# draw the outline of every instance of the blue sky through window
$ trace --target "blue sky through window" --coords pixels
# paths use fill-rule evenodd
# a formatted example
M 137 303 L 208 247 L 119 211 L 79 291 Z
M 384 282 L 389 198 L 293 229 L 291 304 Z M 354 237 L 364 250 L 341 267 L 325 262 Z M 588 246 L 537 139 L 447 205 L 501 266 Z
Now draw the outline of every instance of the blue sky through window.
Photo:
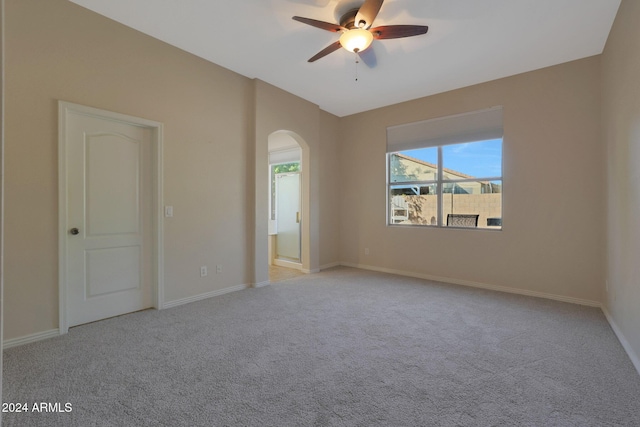
M 451 169 L 475 177 L 498 177 L 502 176 L 502 139 L 449 145 L 443 146 L 443 158 L 444 168 Z M 401 151 L 405 155 L 419 159 L 430 163 L 437 164 L 437 150 L 435 147 Z

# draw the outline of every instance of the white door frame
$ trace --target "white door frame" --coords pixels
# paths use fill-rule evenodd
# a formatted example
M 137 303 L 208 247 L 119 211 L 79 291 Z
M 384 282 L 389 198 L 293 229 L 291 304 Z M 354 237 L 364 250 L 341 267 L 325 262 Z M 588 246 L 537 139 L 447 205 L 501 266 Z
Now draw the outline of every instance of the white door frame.
M 66 142 L 67 136 L 67 117 L 71 113 L 115 121 L 146 128 L 151 130 L 152 186 L 153 237 L 152 262 L 152 280 L 151 285 L 153 296 L 154 308 L 162 309 L 164 302 L 163 221 L 163 187 L 163 124 L 158 122 L 63 101 L 58 101 L 58 121 L 59 125 L 58 148 L 58 193 L 59 215 L 58 246 L 59 274 L 59 333 L 64 334 L 68 333 L 67 304 L 67 232 L 69 225 L 67 221 L 67 205 L 68 201 L 67 188 Z

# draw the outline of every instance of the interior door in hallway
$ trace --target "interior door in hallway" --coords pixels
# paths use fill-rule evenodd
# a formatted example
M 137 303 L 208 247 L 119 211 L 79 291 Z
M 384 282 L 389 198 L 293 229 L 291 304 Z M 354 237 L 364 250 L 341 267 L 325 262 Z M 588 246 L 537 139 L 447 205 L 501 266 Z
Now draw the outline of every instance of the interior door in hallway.
M 152 307 L 151 274 L 152 260 L 151 130 L 142 126 L 76 113 L 68 113 L 66 120 L 66 175 L 67 188 L 66 279 L 66 310 L 68 327 Z
M 300 172 L 294 172 L 290 173 L 276 174 L 276 200 L 277 236 L 276 240 L 277 254 L 278 258 L 296 262 L 300 262 L 301 243 L 300 234 L 301 212 L 300 206 L 301 202 L 300 191 Z

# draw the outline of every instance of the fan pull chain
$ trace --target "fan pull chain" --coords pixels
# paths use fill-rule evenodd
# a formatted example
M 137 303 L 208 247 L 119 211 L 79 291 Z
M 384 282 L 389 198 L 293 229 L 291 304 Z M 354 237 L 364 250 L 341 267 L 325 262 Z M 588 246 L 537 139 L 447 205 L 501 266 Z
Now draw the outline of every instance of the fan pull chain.
M 359 60 L 359 56 L 356 51 L 355 56 L 355 80 L 357 83 L 358 79 L 358 65 L 360 61 Z

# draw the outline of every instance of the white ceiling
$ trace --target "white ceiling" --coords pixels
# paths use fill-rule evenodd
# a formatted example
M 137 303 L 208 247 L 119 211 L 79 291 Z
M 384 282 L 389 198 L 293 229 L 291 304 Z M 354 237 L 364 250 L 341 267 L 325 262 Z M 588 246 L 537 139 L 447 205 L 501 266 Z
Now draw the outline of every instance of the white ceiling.
M 405 39 L 373 41 L 378 66 L 370 69 L 360 62 L 357 70 L 359 79 L 355 81 L 356 67 L 354 54 L 341 49 L 313 63 L 306 60 L 338 39 L 338 35 L 294 21 L 290 17 L 297 15 L 335 23 L 346 10 L 360 5 L 363 1 L 343 0 L 70 0 L 76 3 L 140 31 L 250 78 L 258 78 L 318 105 L 324 110 L 339 116 L 352 114 L 602 53 L 621 0 L 386 0 L 373 26 L 400 24 L 429 25 L 429 33 Z

